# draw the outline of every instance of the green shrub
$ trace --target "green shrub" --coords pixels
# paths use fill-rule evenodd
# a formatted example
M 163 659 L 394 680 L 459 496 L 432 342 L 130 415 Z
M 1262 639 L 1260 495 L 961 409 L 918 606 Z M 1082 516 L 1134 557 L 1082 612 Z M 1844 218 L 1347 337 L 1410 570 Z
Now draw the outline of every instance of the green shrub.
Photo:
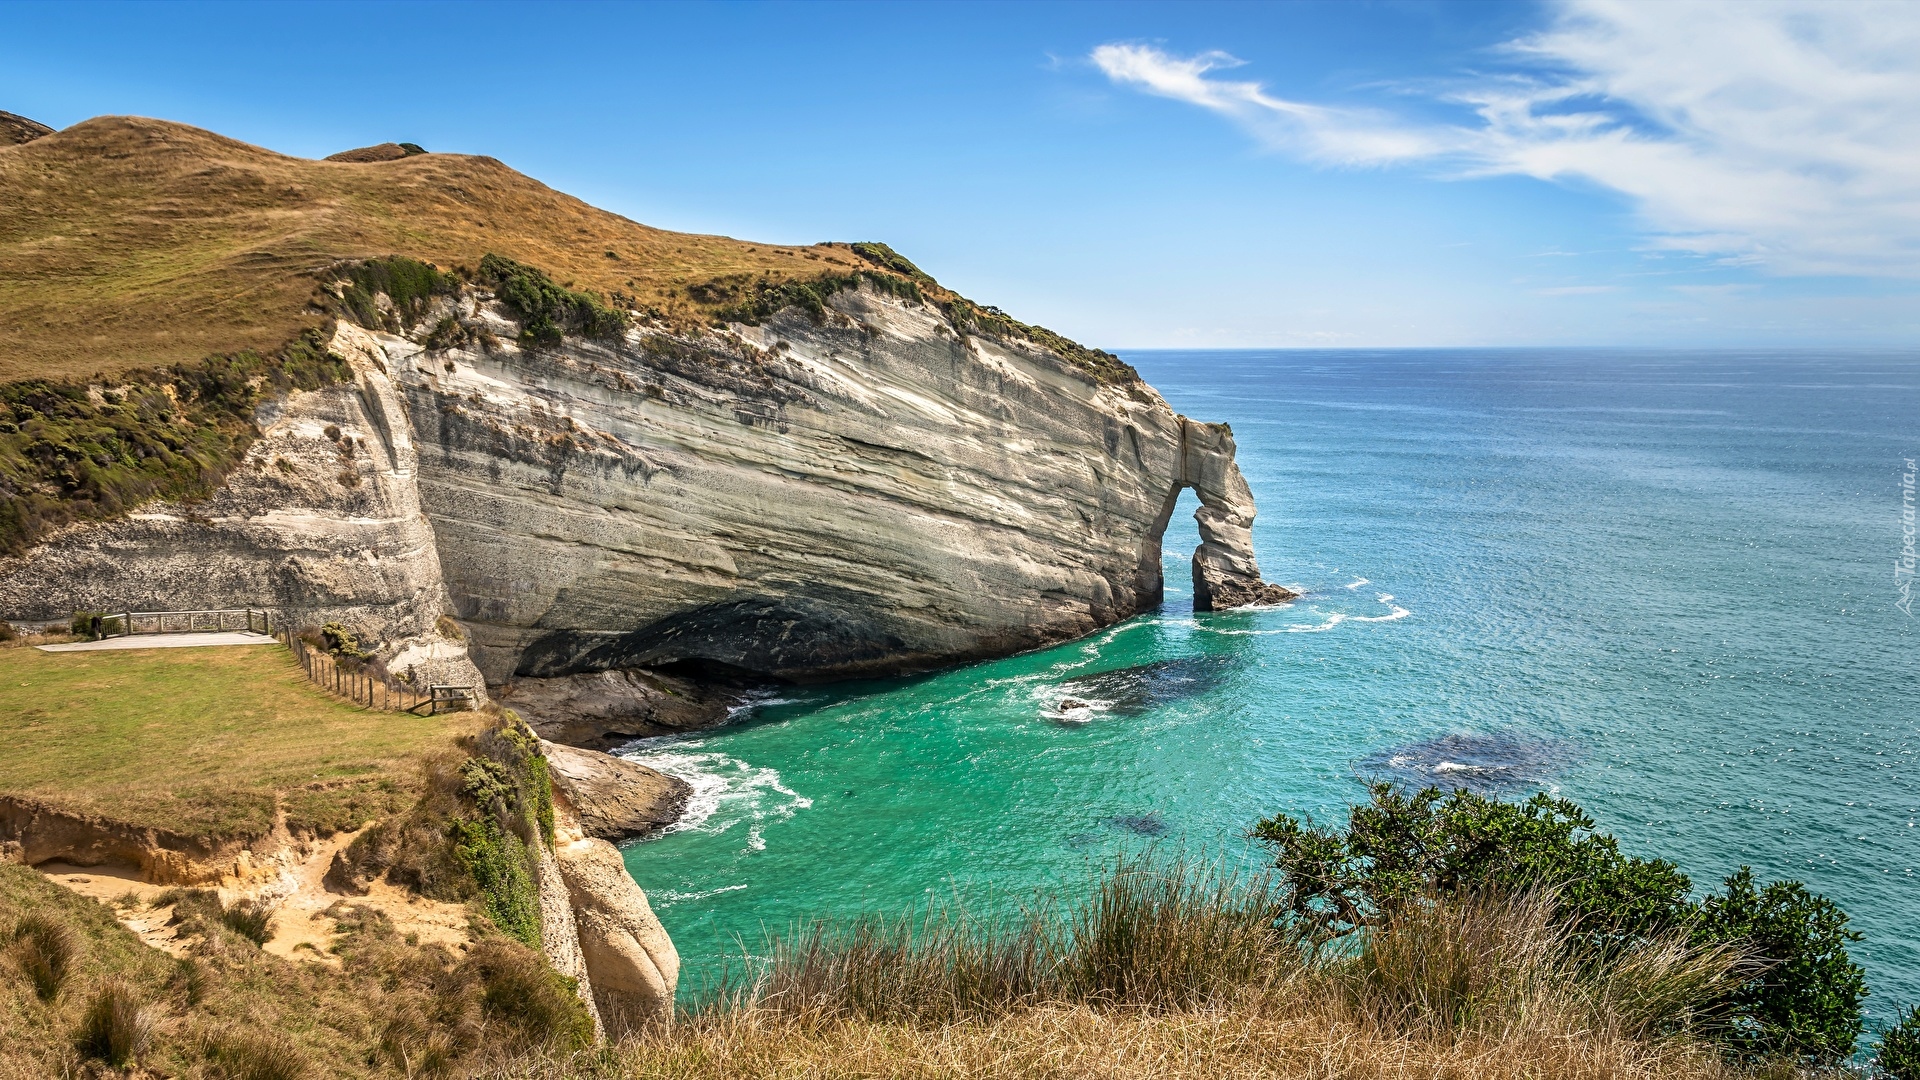
M 1730 1022 L 1725 1038 L 1742 1057 L 1757 1058 L 1780 1054 L 1826 1061 L 1841 1060 L 1851 1055 L 1863 1026 L 1861 1007 L 1867 992 L 1863 969 L 1851 961 L 1845 945 L 1862 937 L 1847 928 L 1847 917 L 1837 905 L 1795 881 L 1778 881 L 1757 887 L 1750 869 L 1743 867 L 1725 880 L 1725 895 L 1706 897 L 1700 904 L 1694 931 L 1695 941 L 1741 947 L 1765 966 L 1736 986 L 1725 999 Z
M 627 314 L 609 307 L 597 296 L 562 287 L 541 270 L 489 253 L 480 262 L 480 278 L 494 288 L 496 296 L 522 323 L 521 344 L 528 346 L 556 346 L 566 333 L 577 333 L 594 338 L 616 338 L 630 326 Z
M 1920 1005 L 1905 1010 L 1896 1024 L 1883 1033 L 1877 1047 L 1875 1065 L 1894 1080 L 1920 1080 Z
M 71 927 L 57 917 L 37 912 L 28 912 L 15 921 L 6 951 L 12 961 L 33 986 L 36 994 L 42 1001 L 53 1001 L 71 973 L 80 953 L 80 939 Z
M 532 854 L 523 840 L 500 827 L 491 818 L 453 822 L 451 834 L 456 858 L 478 886 L 483 913 L 503 932 L 532 948 L 540 944 L 541 923 L 536 886 L 531 872 Z
M 156 1017 L 154 1012 L 128 983 L 115 980 L 104 984 L 96 993 L 83 1016 L 76 1042 L 81 1051 L 116 1068 L 124 1068 L 135 1061 L 151 1047 Z
M 1344 831 L 1280 815 L 1259 822 L 1251 834 L 1268 845 L 1283 876 L 1282 921 L 1315 946 L 1371 932 L 1428 898 L 1548 890 L 1554 902 L 1553 925 L 1563 929 L 1569 955 L 1585 964 L 1607 964 L 1626 954 L 1681 935 L 1696 950 L 1741 956 L 1748 961 L 1697 1007 L 1716 1018 L 1719 1038 L 1731 1054 L 1745 1058 L 1782 1055 L 1829 1063 L 1850 1055 L 1860 1030 L 1864 975 L 1846 953 L 1845 943 L 1858 940 L 1838 906 L 1791 880 L 1757 887 L 1746 868 L 1725 879 L 1725 894 L 1691 900 L 1691 881 L 1670 862 L 1629 857 L 1573 803 L 1541 794 L 1516 805 L 1458 790 L 1449 796 L 1431 788 L 1411 795 L 1377 783 L 1368 804 L 1353 808 Z
M 455 295 L 461 283 L 457 275 L 443 272 L 425 262 L 396 255 L 350 264 L 339 269 L 344 279 L 338 282 L 340 311 L 364 327 L 398 333 L 420 320 L 434 296 Z M 382 312 L 375 297 L 385 293 L 393 307 L 391 312 Z
M 322 648 L 329 654 L 352 659 L 361 659 L 369 655 L 361 649 L 357 635 L 338 621 L 329 621 L 320 628 L 319 634 Z
M 103 627 L 103 619 L 99 613 L 81 611 L 73 613 L 70 619 L 69 628 L 71 635 L 84 641 L 91 641 L 100 638 Z

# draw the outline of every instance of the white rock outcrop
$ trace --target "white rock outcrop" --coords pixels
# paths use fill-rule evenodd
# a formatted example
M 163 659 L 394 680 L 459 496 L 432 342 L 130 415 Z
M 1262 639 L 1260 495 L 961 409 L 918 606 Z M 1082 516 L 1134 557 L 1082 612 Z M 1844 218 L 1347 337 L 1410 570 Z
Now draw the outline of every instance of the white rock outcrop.
M 937 307 L 861 288 L 838 293 L 819 321 L 794 307 L 757 326 L 691 336 L 638 328 L 616 343 L 575 339 L 537 351 L 510 344 L 518 329 L 481 293 L 442 303 L 423 326 L 450 314 L 477 330 L 470 346 L 431 352 L 409 338 L 340 325 L 332 347 L 353 362 L 355 385 L 296 395 L 262 412 L 262 437 L 222 493 L 196 508 L 151 506 L 129 520 L 71 529 L 21 558 L 0 562 L 0 616 L 58 618 L 73 610 L 271 605 L 304 622 L 337 617 L 441 681 L 460 682 L 469 654 L 490 685 L 625 669 L 745 674 L 803 680 L 890 674 L 999 655 L 1075 637 L 1158 604 L 1162 531 L 1183 487 L 1199 493 L 1202 544 L 1193 561 L 1200 607 L 1276 602 L 1292 594 L 1262 582 L 1251 549 L 1253 499 L 1234 462 L 1231 432 L 1179 416 L 1144 382 L 1102 380 L 1033 342 L 958 332 Z M 468 631 L 466 648 L 433 633 L 444 612 Z
M 617 1039 L 645 1025 L 671 1021 L 680 963 L 675 947 L 649 905 L 645 893 L 628 874 L 618 849 L 608 842 L 571 831 L 558 834 L 552 853 L 567 891 L 584 974 L 583 986 L 606 1036 Z

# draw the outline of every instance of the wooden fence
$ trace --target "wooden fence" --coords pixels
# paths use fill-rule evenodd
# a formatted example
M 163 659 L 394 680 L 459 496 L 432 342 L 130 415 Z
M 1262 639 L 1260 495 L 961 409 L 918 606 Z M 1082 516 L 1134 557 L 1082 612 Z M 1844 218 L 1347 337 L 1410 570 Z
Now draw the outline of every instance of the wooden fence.
M 106 613 L 98 618 L 97 635 L 102 638 L 127 635 L 242 631 L 274 636 L 274 621 L 267 610 L 247 608 L 154 612 L 134 612 Z
M 355 669 L 321 649 L 316 648 L 291 631 L 282 630 L 280 635 L 299 661 L 310 680 L 338 696 L 372 709 L 431 716 L 443 711 L 455 711 L 473 707 L 474 687 L 434 684 L 423 689 L 393 677 Z

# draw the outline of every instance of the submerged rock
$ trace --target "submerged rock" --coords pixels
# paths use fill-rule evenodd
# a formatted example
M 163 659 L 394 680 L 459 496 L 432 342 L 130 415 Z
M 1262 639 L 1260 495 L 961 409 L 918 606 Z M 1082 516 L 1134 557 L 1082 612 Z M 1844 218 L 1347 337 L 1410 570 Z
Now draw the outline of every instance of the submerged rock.
M 1101 702 L 1110 713 L 1121 715 L 1139 714 L 1209 691 L 1229 673 L 1231 663 L 1227 658 L 1202 656 L 1165 659 L 1131 667 L 1078 676 L 1064 681 L 1060 688 Z
M 589 837 L 615 842 L 652 835 L 676 820 L 692 791 L 686 781 L 605 753 L 544 742 L 542 746 L 555 784 L 562 790 L 577 815 L 582 832 Z

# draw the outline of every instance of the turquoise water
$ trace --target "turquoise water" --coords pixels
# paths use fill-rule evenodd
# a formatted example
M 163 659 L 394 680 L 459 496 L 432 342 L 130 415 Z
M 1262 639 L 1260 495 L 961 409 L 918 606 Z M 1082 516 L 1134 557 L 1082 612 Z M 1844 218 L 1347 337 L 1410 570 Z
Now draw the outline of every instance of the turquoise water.
M 799 916 L 898 908 L 955 889 L 1009 896 L 1081 877 L 1090 859 L 1147 841 L 1247 854 L 1240 832 L 1266 813 L 1341 815 L 1373 774 L 1519 794 L 1542 787 L 1576 799 L 1635 853 L 1671 857 L 1706 887 L 1743 862 L 1767 876 L 1795 876 L 1842 903 L 1862 931 L 1877 1017 L 1920 997 L 1920 700 L 1914 620 L 1895 607 L 1903 458 L 1920 452 L 1920 371 L 1911 355 L 1561 351 L 1155 352 L 1127 356 L 1182 413 L 1233 424 L 1242 466 L 1259 501 L 1258 554 L 1268 577 L 1308 593 L 1284 609 L 1193 614 L 1185 559 L 1197 541 L 1187 504 L 1168 531 L 1165 607 L 1076 643 L 915 679 L 794 691 L 740 725 L 688 740 L 641 742 L 625 752 L 695 781 L 697 809 L 681 830 L 627 849 L 627 861 L 680 948 L 690 989 Z M 1089 702 L 1088 712 L 1059 716 L 1064 696 Z

